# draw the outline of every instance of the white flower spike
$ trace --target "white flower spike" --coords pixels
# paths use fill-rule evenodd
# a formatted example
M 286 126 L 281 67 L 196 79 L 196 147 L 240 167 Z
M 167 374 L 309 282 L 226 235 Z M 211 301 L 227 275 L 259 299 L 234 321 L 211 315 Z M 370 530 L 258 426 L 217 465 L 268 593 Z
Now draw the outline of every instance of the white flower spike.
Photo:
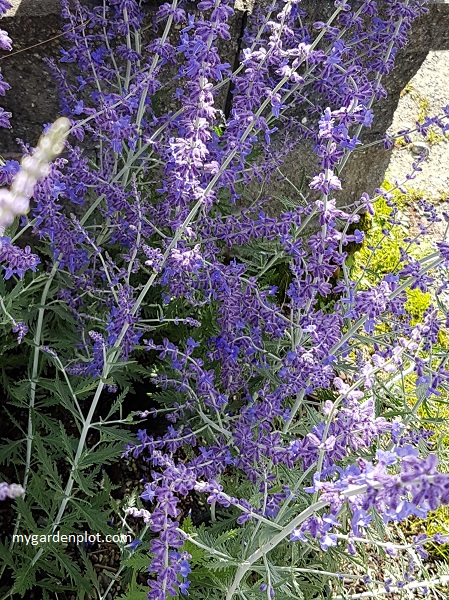
M 20 170 L 14 179 L 9 190 L 5 188 L 0 189 L 0 235 L 3 235 L 5 229 L 12 224 L 16 216 L 28 214 L 29 208 L 29 203 L 37 181 L 49 174 L 49 165 L 62 151 L 71 126 L 68 118 L 62 116 L 54 122 L 46 134 L 42 135 L 33 154 L 22 159 Z

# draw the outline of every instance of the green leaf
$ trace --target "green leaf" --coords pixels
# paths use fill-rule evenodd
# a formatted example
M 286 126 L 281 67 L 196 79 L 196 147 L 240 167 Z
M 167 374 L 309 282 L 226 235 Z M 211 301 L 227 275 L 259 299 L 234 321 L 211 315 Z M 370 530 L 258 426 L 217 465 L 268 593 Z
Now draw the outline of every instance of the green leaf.
M 54 304 L 47 305 L 43 307 L 39 305 L 36 305 L 36 308 L 45 308 L 47 313 L 50 311 L 54 313 L 61 318 L 64 322 L 69 323 L 75 326 L 77 325 L 77 322 L 69 310 L 62 305 Z
M 127 385 L 112 404 L 107 415 L 106 416 L 104 420 L 108 420 L 109 419 L 118 411 L 129 391 L 129 387 Z
M 75 470 L 71 472 L 74 479 L 79 486 L 82 492 L 91 498 L 93 496 L 97 487 L 97 483 L 96 481 L 97 477 L 97 473 L 84 473 L 79 470 Z
M 216 570 L 224 570 L 232 567 L 236 567 L 240 565 L 240 561 L 234 560 L 227 560 L 221 559 L 217 561 L 211 561 L 207 563 L 208 568 L 215 571 Z
M 51 456 L 47 452 L 44 446 L 41 437 L 36 432 L 34 435 L 34 448 L 37 454 L 37 458 L 41 464 L 42 469 L 45 474 L 48 483 L 50 483 L 58 490 L 62 492 L 61 479 L 54 463 Z
M 24 440 L 19 440 L 12 442 L 8 440 L 4 447 L 0 448 L 0 464 L 4 464 L 8 465 L 18 463 L 20 462 L 19 459 L 21 457 L 23 461 L 23 448 Z
M 139 586 L 140 589 L 136 590 L 131 590 L 124 595 L 120 596 L 117 600 L 147 600 L 148 596 L 148 590 L 143 587 L 144 586 Z
M 121 564 L 127 567 L 129 567 L 138 572 L 143 572 L 147 570 L 150 562 L 148 555 L 137 552 L 134 552 L 129 558 L 122 560 Z
M 93 451 L 91 450 L 86 451 L 81 458 L 78 464 L 78 469 L 83 470 L 94 465 L 100 467 L 106 464 L 110 464 L 120 457 L 120 456 L 123 451 L 123 442 L 111 443 L 103 444 L 102 447 Z
M 117 457 L 121 456 L 125 445 L 135 442 L 135 434 L 122 428 L 115 426 L 108 426 L 106 422 L 105 424 L 98 428 L 101 432 L 102 440 L 107 441 L 120 441 L 122 445 L 119 455 Z
M 22 521 L 22 531 L 26 531 L 32 533 L 37 531 L 37 526 L 29 507 L 26 501 L 21 496 L 16 499 L 17 508 L 17 512 L 21 515 Z
M 107 525 L 108 518 L 111 510 L 106 507 L 106 498 L 104 494 L 100 494 L 95 497 L 90 506 L 86 503 L 82 502 L 77 502 L 77 510 L 82 518 L 86 521 L 91 530 L 97 532 L 102 532 L 103 535 L 117 533 Z
M 15 571 L 14 576 L 15 579 L 13 588 L 11 593 L 16 593 L 23 597 L 26 593 L 29 590 L 35 585 L 36 581 L 36 577 L 37 565 L 32 565 L 30 560 L 29 563 L 22 566 L 22 567 Z
M 0 563 L 2 563 L 10 567 L 14 570 L 14 561 L 12 555 L 7 546 L 0 542 Z
M 77 441 L 69 437 L 66 432 L 64 425 L 59 421 L 60 432 L 60 436 L 66 455 L 66 459 L 72 466 L 74 461 L 74 457 L 76 450 L 77 445 Z
M 71 582 L 75 584 L 78 591 L 81 590 L 89 594 L 93 594 L 93 589 L 92 584 L 83 577 L 78 566 L 71 557 L 69 557 L 58 549 L 57 551 L 50 549 L 50 551 L 60 568 L 69 578 Z
M 90 383 L 89 384 L 89 380 L 87 380 L 83 379 L 83 380 L 79 382 L 78 386 L 74 388 L 74 393 L 79 397 L 83 395 L 85 395 L 98 388 L 98 381 L 94 381 Z
M 84 565 L 87 578 L 88 581 L 92 582 L 92 584 L 99 593 L 100 591 L 100 584 L 98 580 L 97 573 L 94 568 L 92 562 L 84 550 L 82 546 L 78 546 L 78 551 L 80 555 Z M 100 593 L 97 594 L 100 596 Z

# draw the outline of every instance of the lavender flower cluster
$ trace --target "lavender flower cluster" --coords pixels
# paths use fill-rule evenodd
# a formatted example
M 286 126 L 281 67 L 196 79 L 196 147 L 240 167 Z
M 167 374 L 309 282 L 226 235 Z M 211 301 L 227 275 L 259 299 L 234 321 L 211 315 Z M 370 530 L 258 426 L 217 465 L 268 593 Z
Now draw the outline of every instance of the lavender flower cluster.
M 4 500 L 7 498 L 14 499 L 23 495 L 25 491 L 21 485 L 17 484 L 7 484 L 5 481 L 0 484 L 0 500 Z
M 52 258 L 48 266 L 30 251 L 10 244 L 0 248 L 6 281 L 45 273 L 48 281 L 41 311 L 54 281 L 53 302 L 70 313 L 78 343 L 57 351 L 47 348 L 42 311 L 38 323 L 20 321 L 20 340 L 33 327 L 36 365 L 42 352 L 50 353 L 77 390 L 85 378 L 98 384 L 88 418 L 81 412 L 84 441 L 103 388 L 118 392 L 127 363 L 147 349 L 156 374 L 152 379 L 166 401 L 167 432 L 158 438 L 140 429 L 136 443 L 127 447 L 124 456 L 142 457 L 152 468 L 141 499 L 149 505 L 128 508 L 127 514 L 142 518 L 151 527 L 149 600 L 161 600 L 188 592 L 191 556 L 185 548 L 181 499 L 204 494 L 213 514 L 219 509 L 244 531 L 246 546 L 224 597 L 231 600 L 256 566 L 281 544 L 303 543 L 318 553 L 343 544 L 353 554 L 376 513 L 388 522 L 424 514 L 449 501 L 449 476 L 437 473 L 435 456 L 421 458 L 415 448 L 419 436 L 413 429 L 419 401 L 405 422 L 385 419 L 378 404 L 385 389 L 407 369 L 416 375 L 416 398 L 437 396 L 449 378 L 444 359 L 435 367 L 425 357 L 449 322 L 436 301 L 415 327 L 405 309 L 406 289 L 430 289 L 437 270 L 448 270 L 448 244 L 442 240 L 433 256 L 418 262 L 409 248 L 402 250 L 400 267 L 367 290 L 351 278 L 346 261 L 348 243 L 363 241 L 363 231 L 347 232 L 365 213 L 374 214 L 376 196 L 365 194 L 338 207 L 334 194 L 345 186 L 342 171 L 351 152 L 361 144 L 361 130 L 374 122 L 373 104 L 387 95 L 381 78 L 390 72 L 415 18 L 426 12 L 422 0 L 391 0 L 382 15 L 374 0 L 335 1 L 329 21 L 309 21 L 300 0 L 277 1 L 251 15 L 243 37 L 239 67 L 235 69 L 220 56 L 229 40 L 234 9 L 227 0 L 203 0 L 192 9 L 187 3 L 165 3 L 152 15 L 157 38 L 145 39 L 150 12 L 135 0 L 109 0 L 95 9 L 62 0 L 66 44 L 59 63 L 49 62 L 61 92 L 61 110 L 72 126 L 64 157 L 55 159 L 42 180 L 34 183 L 30 222 L 37 244 Z M 271 182 L 287 155 L 305 138 L 313 144 L 320 170 L 310 175 L 306 203 L 271 216 L 268 195 L 235 212 L 255 182 Z M 290 275 L 284 299 L 263 276 L 280 262 L 288 265 Z M 258 589 L 271 598 L 276 596 L 267 568 L 267 580 L 255 571 Z M 225 116 L 220 110 L 223 87 L 232 84 L 231 108 Z M 16 165 L 5 164 L 0 172 L 2 182 L 14 185 Z M 171 325 L 183 324 L 187 332 L 171 339 L 158 331 Z M 430 123 L 447 132 L 448 110 Z M 238 495 L 234 487 L 242 480 L 252 491 Z M 167 80 L 176 82 L 170 94 L 163 86 Z

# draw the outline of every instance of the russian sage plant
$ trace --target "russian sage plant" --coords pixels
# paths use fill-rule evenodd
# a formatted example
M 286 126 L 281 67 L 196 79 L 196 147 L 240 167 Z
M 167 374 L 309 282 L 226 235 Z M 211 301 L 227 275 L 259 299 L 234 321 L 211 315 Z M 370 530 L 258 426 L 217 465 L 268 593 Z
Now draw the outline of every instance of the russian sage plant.
M 362 130 L 374 122 L 373 105 L 387 95 L 381 81 L 392 69 L 414 19 L 426 11 L 420 0 L 392 0 L 381 13 L 373 0 L 326 2 L 330 15 L 320 22 L 307 18 L 305 2 L 289 0 L 256 7 L 243 34 L 238 64 L 231 66 L 224 58 L 235 8 L 225 0 L 203 0 L 194 6 L 175 0 L 154 10 L 135 0 L 104 0 L 94 7 L 62 0 L 65 40 L 59 64 L 49 61 L 61 94 L 61 113 L 71 124 L 64 154 L 34 178 L 30 213 L 9 228 L 1 246 L 3 319 L 26 349 L 27 376 L 9 384 L 11 400 L 29 412 L 22 443 L 5 455 L 17 465 L 25 458 L 15 531 L 52 532 L 108 526 L 110 485 L 102 466 L 119 458 L 148 461 L 151 469 L 138 503 L 130 499 L 121 508 L 122 527 L 130 528 L 129 519 L 142 518 L 149 533 L 137 552 L 149 554 L 148 599 L 159 600 L 182 595 L 218 600 L 347 597 L 346 582 L 360 577 L 372 596 L 439 586 L 443 578 L 425 575 L 423 537 L 408 545 L 390 541 L 391 525 L 449 503 L 449 476 L 439 472 L 432 441 L 418 419 L 419 407 L 447 390 L 447 349 L 439 347 L 439 333 L 449 326 L 444 300 L 449 244 L 441 239 L 431 255 L 417 259 L 410 239 L 397 267 L 368 288 L 350 277 L 347 245 L 363 242 L 364 232 L 356 228 L 363 214 L 374 214 L 376 198 L 392 196 L 384 190 L 337 202 L 334 196 L 343 189 L 346 160 L 361 144 Z M 54 591 L 57 572 L 65 574 L 67 588 L 104 598 L 93 580 L 71 565 L 67 555 L 53 546 L 22 549 L 10 542 L 1 548 L 15 581 L 5 594 L 24 593 L 37 582 L 48 594 Z M 262 191 L 279 176 L 286 156 L 306 141 L 315 148 L 317 170 L 304 176 L 309 189 L 293 186 L 283 208 L 273 215 L 271 194 Z M 158 409 L 142 398 L 137 416 L 165 415 L 166 431 L 161 437 L 142 429 L 132 441 L 120 410 L 128 389 L 138 377 L 157 388 Z M 407 289 L 431 290 L 434 300 L 421 323 L 413 324 L 405 309 Z M 15 189 L 40 147 L 18 165 L 4 164 L 1 176 Z M 381 577 L 371 577 L 370 555 L 399 556 Z M 446 133 L 449 109 L 418 127 L 421 133 L 436 124 Z M 417 375 L 412 403 L 398 384 L 409 374 Z M 188 512 L 201 497 L 209 505 L 199 525 Z M 52 410 L 56 407 L 72 420 L 71 430 Z M 22 247 L 21 237 L 31 232 L 31 246 Z M 287 276 L 281 287 L 276 280 L 280 268 Z M 122 547 L 125 567 L 132 549 Z M 222 95 L 232 89 L 225 107 Z

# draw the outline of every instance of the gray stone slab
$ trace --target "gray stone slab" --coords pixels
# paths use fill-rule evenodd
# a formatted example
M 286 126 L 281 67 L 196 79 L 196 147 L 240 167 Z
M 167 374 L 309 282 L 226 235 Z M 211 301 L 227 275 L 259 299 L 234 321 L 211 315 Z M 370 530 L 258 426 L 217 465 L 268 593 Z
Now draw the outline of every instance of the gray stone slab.
M 34 17 L 43 16 L 51 14 L 60 14 L 60 4 L 59 0 L 8 0 L 12 7 L 4 16 L 6 18 L 17 16 L 23 17 L 24 16 L 33 18 Z

